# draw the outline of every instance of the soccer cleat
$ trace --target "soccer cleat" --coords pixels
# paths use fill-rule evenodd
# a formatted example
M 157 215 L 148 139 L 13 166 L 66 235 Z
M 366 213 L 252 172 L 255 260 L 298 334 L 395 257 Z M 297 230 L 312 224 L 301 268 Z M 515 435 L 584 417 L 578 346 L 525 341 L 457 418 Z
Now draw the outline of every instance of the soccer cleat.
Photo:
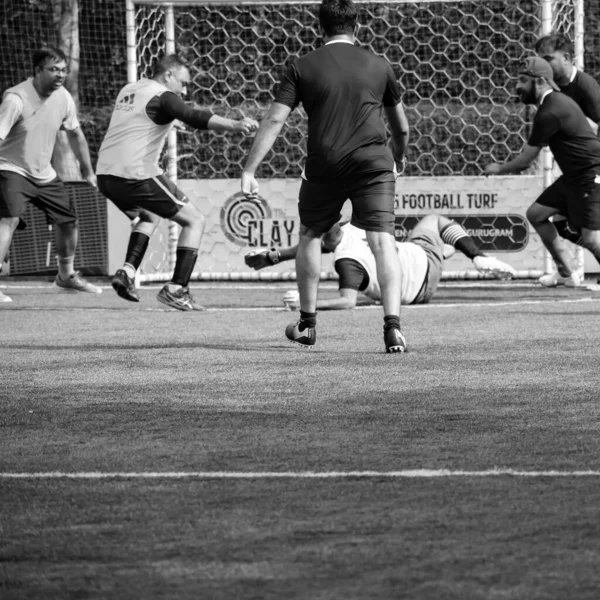
M 204 307 L 198 304 L 190 293 L 188 287 L 181 287 L 174 292 L 170 292 L 168 284 L 161 289 L 157 295 L 157 300 L 166 305 L 181 311 L 205 311 Z
M 0 303 L 8 303 L 12 302 L 12 298 L 8 296 L 1 292 L 0 293 Z
M 546 274 L 541 276 L 537 281 L 544 287 L 555 287 L 561 285 L 572 288 L 581 286 L 583 279 L 583 274 L 579 271 L 574 271 L 570 276 L 564 277 L 557 272 Z
M 398 328 L 393 327 L 384 332 L 384 338 L 386 349 L 386 353 L 403 353 L 407 351 L 407 346 L 406 341 L 404 337 Z
M 485 255 L 480 255 L 473 258 L 473 263 L 478 272 L 485 274 L 489 274 L 499 279 L 510 279 L 516 275 L 515 269 L 511 266 L 501 261 L 494 257 Z
M 290 341 L 305 348 L 312 348 L 316 342 L 316 329 L 313 327 L 307 327 L 301 331 L 299 330 L 300 320 L 296 323 L 290 324 L 286 327 L 285 334 Z
M 132 302 L 140 302 L 140 298 L 135 289 L 134 281 L 129 277 L 124 269 L 118 269 L 112 279 L 111 284 L 114 290 L 115 290 L 119 297 Z
M 64 291 L 75 292 L 85 292 L 99 294 L 103 291 L 101 288 L 88 282 L 77 272 L 75 272 L 69 276 L 66 280 L 61 279 L 60 275 L 58 273 L 54 281 L 54 286 Z

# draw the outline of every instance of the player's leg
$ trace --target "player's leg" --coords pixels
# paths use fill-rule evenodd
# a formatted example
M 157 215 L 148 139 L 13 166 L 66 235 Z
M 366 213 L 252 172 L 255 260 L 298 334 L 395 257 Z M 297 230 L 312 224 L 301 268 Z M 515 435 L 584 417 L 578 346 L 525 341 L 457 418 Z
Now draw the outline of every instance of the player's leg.
M 62 291 L 75 292 L 101 293 L 102 289 L 86 281 L 74 268 L 74 262 L 79 233 L 76 212 L 73 201 L 69 197 L 62 181 L 57 179 L 47 184 L 30 184 L 36 188 L 31 202 L 44 212 L 49 223 L 53 224 L 55 243 L 57 254 L 58 273 L 54 281 L 54 286 Z
M 116 271 L 111 281 L 112 287 L 121 298 L 133 302 L 139 302 L 140 298 L 135 288 L 135 274 L 140 267 L 146 253 L 150 239 L 160 222 L 160 217 L 154 213 L 139 207 L 152 200 L 154 192 L 154 188 L 150 180 L 131 180 L 110 175 L 98 175 L 97 179 L 99 191 L 132 221 L 132 226 L 123 266 Z
M 26 184 L 26 179 L 15 173 L 7 171 L 0 171 L 0 257 L 2 257 L 0 264 L 7 257 L 13 235 L 19 223 L 19 218 L 24 212 L 28 198 L 23 188 Z M 0 302 L 11 302 L 12 298 L 0 292 Z
M 296 265 L 297 281 L 300 300 L 300 318 L 298 322 L 288 325 L 285 332 L 288 339 L 304 347 L 313 347 L 316 341 L 317 303 L 319 279 L 321 267 L 321 238 L 338 220 L 341 209 L 346 199 L 344 191 L 332 186 L 312 183 L 304 179 L 300 187 L 298 208 L 301 226 L 298 246 L 296 253 Z
M 543 275 L 538 281 L 545 287 L 552 287 L 560 284 L 570 287 L 575 287 L 580 284 L 581 276 L 574 271 L 569 254 L 564 244 L 563 239 L 559 234 L 557 228 L 550 218 L 556 215 L 567 215 L 567 201 L 570 193 L 561 177 L 548 187 L 528 209 L 526 215 L 529 222 L 539 235 L 542 242 L 550 254 L 556 265 L 557 272 Z
M 204 227 L 204 218 L 192 203 L 186 203 L 171 219 L 182 227 L 178 241 L 176 252 L 176 262 L 172 278 L 163 288 L 157 297 L 159 301 L 179 310 L 188 311 L 192 310 L 199 311 L 205 310 L 202 306 L 198 304 L 190 293 L 188 286 L 198 255 L 198 251 Z
M 375 257 L 377 277 L 381 291 L 381 297 L 384 314 L 384 340 L 387 353 L 405 352 L 407 343 L 401 333 L 400 318 L 402 274 L 394 235 L 395 219 L 394 209 L 395 179 L 392 173 L 379 173 L 352 189 L 349 195 L 353 208 L 352 224 L 365 230 L 370 248 Z

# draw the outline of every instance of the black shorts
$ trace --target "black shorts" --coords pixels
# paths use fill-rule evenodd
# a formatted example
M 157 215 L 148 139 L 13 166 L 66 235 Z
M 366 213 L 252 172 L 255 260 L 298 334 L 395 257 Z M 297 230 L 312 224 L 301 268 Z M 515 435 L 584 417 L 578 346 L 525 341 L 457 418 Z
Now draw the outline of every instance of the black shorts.
M 48 183 L 38 183 L 15 172 L 0 169 L 0 218 L 13 218 L 20 217 L 24 214 L 27 202 L 31 202 L 35 206 L 43 211 L 49 224 L 64 224 L 76 222 L 77 218 L 74 203 L 67 193 L 62 181 L 58 177 Z
M 140 210 L 145 210 L 164 218 L 170 219 L 180 211 L 189 201 L 186 195 L 170 180 L 163 174 L 153 178 L 140 180 L 128 179 L 110 175 L 101 174 L 97 176 L 98 190 L 131 219 L 135 219 L 139 214 Z
M 359 181 L 347 182 L 338 180 L 325 183 L 303 180 L 301 186 L 299 196 L 299 214 L 301 224 L 319 234 L 327 232 L 339 219 L 340 211 L 348 198 L 352 204 L 352 224 L 366 231 L 394 233 L 395 223 L 394 203 L 395 191 L 395 177 L 391 171 L 367 174 Z
M 600 230 L 600 183 L 591 185 L 581 189 L 568 185 L 562 175 L 548 187 L 535 201 L 539 204 L 551 208 L 556 209 L 558 213 L 566 217 L 571 226 L 577 228 L 584 228 L 592 230 Z

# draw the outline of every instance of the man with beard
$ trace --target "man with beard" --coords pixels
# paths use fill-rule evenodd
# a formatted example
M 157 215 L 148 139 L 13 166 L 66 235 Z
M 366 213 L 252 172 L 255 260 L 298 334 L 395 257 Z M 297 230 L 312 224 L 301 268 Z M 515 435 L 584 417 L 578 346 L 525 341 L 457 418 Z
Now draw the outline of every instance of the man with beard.
M 528 141 L 521 153 L 513 159 L 503 164 L 493 163 L 486 166 L 485 175 L 501 175 L 521 172 L 532 164 L 544 146 L 548 146 L 562 172 L 561 176 L 540 195 L 527 211 L 527 218 L 539 235 L 557 265 L 556 284 L 576 288 L 581 282 L 581 276 L 574 271 L 562 240 L 554 223 L 549 218 L 558 214 L 564 214 L 572 226 L 581 230 L 583 244 L 600 263 L 600 141 L 591 128 L 584 113 L 575 101 L 560 92 L 558 85 L 554 82 L 552 69 L 548 62 L 537 56 L 525 59 L 518 72 L 517 92 L 524 103 L 538 106 Z

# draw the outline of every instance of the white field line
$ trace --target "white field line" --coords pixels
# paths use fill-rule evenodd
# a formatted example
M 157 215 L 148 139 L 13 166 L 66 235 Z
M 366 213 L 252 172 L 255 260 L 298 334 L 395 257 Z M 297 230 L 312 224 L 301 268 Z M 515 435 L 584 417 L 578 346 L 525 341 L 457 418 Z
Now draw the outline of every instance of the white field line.
M 472 302 L 450 303 L 437 303 L 403 306 L 403 310 L 432 310 L 438 308 L 451 308 L 468 306 L 470 308 L 485 308 L 507 306 L 539 305 L 550 304 L 573 304 L 595 302 L 600 302 L 600 296 L 595 298 L 559 299 L 522 300 L 499 302 Z M 11 307 L 6 310 L 15 310 L 21 312 L 50 310 L 75 312 L 79 311 L 90 312 L 97 312 L 109 310 L 116 310 L 114 306 L 108 307 L 50 307 L 46 306 L 32 307 Z M 263 307 L 238 307 L 208 308 L 203 313 L 224 312 L 261 312 L 266 311 L 295 312 L 283 307 L 271 306 Z M 136 309 L 140 312 L 154 312 L 180 314 L 171 308 L 152 307 Z M 381 310 L 381 304 L 358 306 L 353 310 Z M 200 311 L 199 315 L 204 314 Z
M 512 469 L 495 469 L 471 471 L 467 470 L 427 469 L 418 469 L 414 470 L 384 471 L 257 471 L 253 472 L 221 471 L 153 472 L 26 472 L 22 473 L 0 472 L 0 479 L 40 480 L 47 479 L 99 480 L 110 479 L 209 479 L 230 480 L 253 479 L 373 479 L 378 478 L 405 479 L 454 478 L 514 477 L 529 478 L 600 477 L 600 470 L 534 470 L 528 471 Z

